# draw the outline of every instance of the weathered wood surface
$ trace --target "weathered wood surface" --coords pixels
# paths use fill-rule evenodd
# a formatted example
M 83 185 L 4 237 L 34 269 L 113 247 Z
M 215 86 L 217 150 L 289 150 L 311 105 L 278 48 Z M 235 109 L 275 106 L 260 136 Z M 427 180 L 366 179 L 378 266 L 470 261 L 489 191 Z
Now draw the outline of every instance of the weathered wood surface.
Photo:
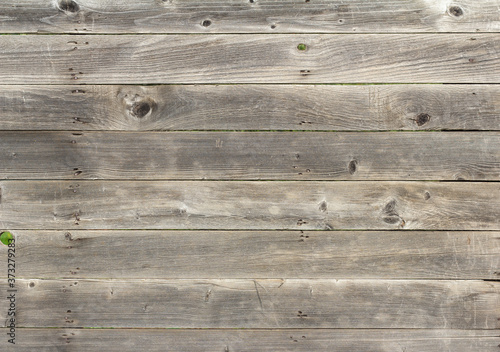
M 70 35 L 8 35 L 0 36 L 0 62 L 0 83 L 5 84 L 81 84 L 230 83 L 423 83 L 498 83 L 500 79 L 500 37 L 496 34 L 457 34 L 452 36 L 436 34 L 398 34 L 376 35 L 366 34 L 352 35 L 306 34 L 252 35 L 114 35 L 96 36 Z M 299 50 L 302 43 L 307 50 Z
M 0 85 L 0 130 L 116 130 L 130 131 L 199 130 L 337 130 L 341 131 L 370 130 L 500 130 L 500 85 L 494 85 L 239 85 L 159 85 L 155 86 L 65 85 L 32 86 L 28 85 Z
M 308 181 L 271 182 L 251 181 L 81 181 L 1 181 L 0 227 L 7 229 L 227 229 L 405 229 L 454 230 L 500 230 L 500 189 L 498 183 L 434 182 L 334 182 Z
M 317 132 L 304 133 L 212 132 L 130 133 L 98 132 L 0 132 L 0 166 L 0 179 L 120 179 L 157 180 L 166 179 L 189 180 L 215 179 L 222 180 L 256 180 L 261 179 L 284 180 L 500 180 L 500 134 L 494 132 L 402 133 L 339 133 Z
M 366 1 L 287 0 L 278 2 L 271 0 L 236 0 L 220 2 L 195 0 L 191 1 L 152 1 L 144 0 L 128 1 L 68 0 L 3 0 L 0 6 L 0 32 L 14 33 L 19 32 L 86 33 L 237 33 L 262 32 L 266 33 L 283 32 L 422 32 L 475 32 L 479 31 L 494 32 L 500 30 L 500 23 L 498 15 L 498 2 L 494 0 L 461 0 L 457 2 L 416 0 Z
M 182 329 L 73 329 L 69 328 L 49 329 L 39 329 L 27 328 L 21 330 L 17 338 L 18 342 L 14 347 L 7 346 L 2 351 L 28 352 L 37 351 L 44 352 L 63 351 L 96 352 L 96 345 L 108 352 L 135 352 L 146 348 L 148 352 L 164 352 L 167 345 L 169 351 L 195 352 L 223 352 L 227 351 L 250 352 L 260 351 L 269 352 L 284 352 L 288 351 L 305 352 L 350 352 L 355 351 L 388 352 L 400 351 L 411 352 L 469 352 L 473 351 L 490 352 L 498 352 L 498 332 L 491 330 L 399 330 L 345 329 L 339 330 L 317 329 L 260 330 L 242 329 L 225 330 L 205 329 L 188 330 Z
M 153 279 L 240 278 L 338 278 L 489 279 L 500 279 L 500 236 L 498 232 L 389 231 L 385 232 L 299 231 L 140 231 L 92 231 L 73 230 L 69 231 L 15 231 L 18 270 L 16 274 L 17 278 L 149 278 Z M 8 250 L 3 245 L 0 249 L 0 255 Z
M 333 279 L 315 280 L 288 279 L 284 280 L 155 280 L 151 279 L 133 280 L 54 280 L 23 279 L 15 281 L 18 287 L 17 300 L 22 303 L 17 310 L 16 315 L 19 327 L 128 327 L 201 328 L 377 328 L 500 329 L 500 282 L 467 280 L 450 281 L 444 280 L 337 280 Z M 1 311 L 7 311 L 8 299 L 0 301 Z M 5 292 L 7 283 L 1 282 L 0 287 Z

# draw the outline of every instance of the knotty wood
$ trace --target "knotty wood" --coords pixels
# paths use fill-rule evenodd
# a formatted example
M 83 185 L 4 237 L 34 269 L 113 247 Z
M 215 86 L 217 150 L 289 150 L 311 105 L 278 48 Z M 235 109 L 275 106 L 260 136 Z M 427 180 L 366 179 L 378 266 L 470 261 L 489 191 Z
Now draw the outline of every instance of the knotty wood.
M 65 350 L 69 349 L 85 352 L 94 352 L 97 346 L 109 352 L 134 352 L 146 346 L 149 352 L 164 352 L 167 345 L 171 351 L 202 352 L 240 351 L 262 351 L 275 352 L 296 351 L 303 352 L 318 351 L 331 352 L 364 351 L 391 352 L 397 351 L 442 352 L 468 352 L 472 351 L 491 352 L 498 351 L 498 333 L 490 330 L 378 330 L 365 329 L 361 330 L 344 329 L 340 330 L 316 329 L 262 330 L 241 329 L 225 330 L 144 329 L 38 329 L 29 328 L 21 330 L 17 338 L 18 342 L 12 351 L 21 352 L 30 352 L 34 350 L 44 352 L 51 352 L 57 349 Z
M 388 133 L 269 133 L 209 132 L 201 133 L 185 132 L 165 133 L 31 132 L 2 132 L 0 136 L 0 149 L 10 152 L 0 154 L 0 178 L 32 179 L 227 179 L 326 180 L 442 180 L 500 180 L 500 135 L 496 133 Z
M 12 35 L 0 36 L 0 62 L 0 81 L 4 84 L 84 84 L 224 83 L 399 83 L 496 83 L 500 81 L 500 37 L 495 34 L 457 34 L 452 36 L 435 34 L 347 35 L 242 35 L 108 35 L 104 36 L 60 35 L 41 36 L 35 35 L 16 36 Z M 298 50 L 299 44 L 305 44 L 308 50 Z
M 0 186 L 2 196 L 0 206 L 0 227 L 7 229 L 226 229 L 396 229 L 473 230 L 500 230 L 500 207 L 499 187 L 497 183 L 476 183 L 454 182 L 448 183 L 426 182 L 317 182 L 203 181 L 135 181 L 1 181 Z
M 232 278 L 346 278 L 485 279 L 500 279 L 500 244 L 498 232 L 402 232 L 398 231 L 380 232 L 260 231 L 116 231 L 92 231 L 72 230 L 68 231 L 15 231 L 18 270 L 15 276 L 22 278 L 154 278 L 162 279 Z M 0 253 L 6 252 L 6 247 L 0 247 Z
M 496 85 L 334 85 L 172 85 L 148 86 L 70 85 L 22 86 L 0 85 L 0 130 L 122 130 L 126 131 L 167 130 L 381 130 L 500 130 L 500 86 Z
M 498 329 L 500 325 L 500 283 L 470 280 L 448 281 L 418 280 L 298 280 L 294 279 L 278 280 L 151 280 L 24 280 L 17 280 L 19 308 L 16 314 L 19 326 L 30 327 L 148 327 L 207 328 L 424 328 L 451 329 Z M 8 302 L 4 299 L 0 303 L 1 311 L 6 311 Z M 7 283 L 1 282 L 0 287 L 5 292 Z
M 237 0 L 221 2 L 194 1 L 150 1 L 146 0 L 124 1 L 112 1 L 80 0 L 74 1 L 54 0 L 23 1 L 13 0 L 3 0 L 0 9 L 0 32 L 105 33 L 170 33 L 189 32 L 193 33 L 300 32 L 470 32 L 484 31 L 491 32 L 499 31 L 500 25 L 497 13 L 499 4 L 494 0 L 461 0 L 457 2 L 413 0 L 369 1 L 335 1 L 317 0 L 309 2 L 294 0 L 276 2 L 271 0 L 250 1 L 246 0 Z

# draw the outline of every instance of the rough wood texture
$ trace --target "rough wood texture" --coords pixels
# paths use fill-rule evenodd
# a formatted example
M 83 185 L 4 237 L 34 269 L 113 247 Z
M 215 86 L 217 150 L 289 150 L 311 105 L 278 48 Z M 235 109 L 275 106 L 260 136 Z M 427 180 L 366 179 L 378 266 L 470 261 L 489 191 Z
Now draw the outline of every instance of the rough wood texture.
M 99 84 L 210 83 L 392 83 L 496 83 L 500 81 L 500 37 L 496 34 L 457 34 L 452 36 L 436 34 L 346 35 L 299 35 L 242 35 L 116 35 L 94 36 L 70 35 L 26 36 L 8 35 L 0 36 L 0 63 L 0 83 L 5 84 Z
M 500 329 L 500 282 L 491 281 L 403 280 L 299 280 L 295 279 L 279 280 L 148 280 L 16 280 L 18 288 L 17 298 L 20 303 L 16 314 L 19 326 L 28 327 L 146 327 L 195 328 L 397 328 L 476 329 Z M 5 299 L 0 302 L 0 311 L 6 312 L 9 301 Z M 1 281 L 0 288 L 5 291 L 7 284 Z
M 23 86 L 0 85 L 0 130 L 122 130 L 126 131 L 203 130 L 339 130 L 343 131 L 362 130 L 500 130 L 500 85 L 494 85 L 239 85 L 165 85 L 149 86 L 69 85 Z
M 0 154 L 0 179 L 126 179 L 155 180 L 167 179 L 190 180 L 213 179 L 224 180 L 256 180 L 260 179 L 285 180 L 500 180 L 500 134 L 494 132 L 468 133 L 459 132 L 453 133 L 336 133 L 314 132 L 309 133 L 205 132 L 139 133 L 65 132 L 2 132 L 0 136 L 0 150 L 7 151 Z
M 173 1 L 168 0 L 158 1 L 138 0 L 132 1 L 66 0 L 3 0 L 0 6 L 0 32 L 105 33 L 204 33 L 293 32 L 455 32 L 499 31 L 498 2 L 494 0 L 461 0 L 457 2 L 416 0 L 362 1 L 290 0 L 277 2 L 272 0 L 235 0 L 222 2 L 193 0 Z
M 262 330 L 237 329 L 229 330 L 141 329 L 36 329 L 28 328 L 21 331 L 18 337 L 18 344 L 12 348 L 7 347 L 2 351 L 28 352 L 37 351 L 44 352 L 63 351 L 96 352 L 96 346 L 107 352 L 135 352 L 146 347 L 148 352 L 164 352 L 168 346 L 169 351 L 192 352 L 253 352 L 257 351 L 268 352 L 350 352 L 355 351 L 388 352 L 402 351 L 409 352 L 498 352 L 498 332 L 490 330 L 395 330 L 352 330 L 346 329 L 338 330 L 316 329 Z
M 426 182 L 321 182 L 199 181 L 135 181 L 4 181 L 1 182 L 0 227 L 6 229 L 243 229 L 421 229 L 448 230 L 500 230 L 500 191 L 498 183 Z
M 417 231 L 403 232 L 397 231 L 377 232 L 263 231 L 248 232 L 244 231 L 90 231 L 72 230 L 68 231 L 15 231 L 18 270 L 16 276 L 20 278 L 151 278 L 159 279 L 186 278 L 305 278 L 339 278 L 490 279 L 500 279 L 500 234 L 496 232 L 423 232 Z M 1 246 L 0 255 L 6 251 L 6 247 Z

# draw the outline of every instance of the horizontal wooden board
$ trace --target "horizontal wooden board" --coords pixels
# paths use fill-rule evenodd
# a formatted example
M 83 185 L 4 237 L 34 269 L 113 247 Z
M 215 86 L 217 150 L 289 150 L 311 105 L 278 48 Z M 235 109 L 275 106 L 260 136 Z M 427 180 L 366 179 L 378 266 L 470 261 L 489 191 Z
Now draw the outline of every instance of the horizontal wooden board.
M 6 229 L 243 229 L 421 229 L 447 230 L 500 230 L 500 183 L 430 182 L 311 182 L 291 181 L 287 182 L 235 181 L 83 181 L 0 181 L 1 198 L 0 207 L 0 227 Z
M 179 279 L 216 278 L 271 278 L 275 279 L 298 278 L 346 278 L 483 279 L 500 279 L 500 232 L 475 232 L 389 231 L 385 232 L 299 231 L 140 231 L 23 231 L 14 231 L 16 243 L 16 277 L 21 278 L 135 278 Z M 7 252 L 7 247 L 1 246 L 0 255 Z
M 276 180 L 500 180 L 500 134 L 496 132 L 400 133 L 335 133 L 319 132 L 303 133 L 285 132 L 281 133 L 229 132 L 115 133 L 111 132 L 0 132 L 0 166 L 0 179 L 127 179 L 147 180 L 173 179 L 184 180 L 221 179 L 230 180 L 238 179 L 253 180 L 265 179 Z
M 370 130 L 500 130 L 500 85 L 162 85 L 150 86 L 76 85 L 0 85 L 0 130 L 112 130 L 135 131 L 195 130 L 337 130 L 341 131 Z
M 340 330 L 320 329 L 257 330 L 245 329 L 217 330 L 198 329 L 194 330 L 176 329 L 74 329 L 70 328 L 48 329 L 27 328 L 18 330 L 15 347 L 1 341 L 2 351 L 30 352 L 35 350 L 41 352 L 64 351 L 95 352 L 96 348 L 110 352 L 135 352 L 147 346 L 148 352 L 164 352 L 167 345 L 170 351 L 193 352 L 213 352 L 242 351 L 284 352 L 288 351 L 305 352 L 347 352 L 356 351 L 391 352 L 397 351 L 414 352 L 469 352 L 473 351 L 490 352 L 498 352 L 498 332 L 490 330 L 374 330 L 368 329 L 358 330 L 344 329 Z
M 500 22 L 497 15 L 498 3 L 494 0 L 462 0 L 455 2 L 414 0 L 366 1 L 357 0 L 346 2 L 338 0 L 333 1 L 319 0 L 310 1 L 290 0 L 276 2 L 272 0 L 253 0 L 211 1 L 189 0 L 177 1 L 167 0 L 159 1 L 137 0 L 133 1 L 63 0 L 3 0 L 0 9 L 0 32 L 103 33 L 198 33 L 293 32 L 474 32 L 481 31 L 494 32 L 500 30 Z
M 0 83 L 5 84 L 81 84 L 236 83 L 395 83 L 498 83 L 500 79 L 500 37 L 495 34 L 457 34 L 452 36 L 436 34 L 338 35 L 320 34 L 241 35 L 116 35 L 94 36 L 70 35 L 6 35 L 0 36 L 0 62 Z
M 145 327 L 184 328 L 410 328 L 465 329 L 500 329 L 500 282 L 464 280 L 454 281 L 434 280 L 296 280 L 174 280 L 52 280 L 16 280 L 18 306 L 16 312 L 18 327 Z M 1 311 L 6 312 L 9 301 L 4 299 L 0 301 Z M 4 281 L 0 285 L 3 292 L 8 284 Z

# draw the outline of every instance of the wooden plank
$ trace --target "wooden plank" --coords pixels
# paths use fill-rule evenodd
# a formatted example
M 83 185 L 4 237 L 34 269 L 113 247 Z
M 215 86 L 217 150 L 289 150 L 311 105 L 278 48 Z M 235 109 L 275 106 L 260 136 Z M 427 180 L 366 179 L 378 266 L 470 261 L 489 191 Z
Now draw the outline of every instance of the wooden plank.
M 0 150 L 7 151 L 0 154 L 0 179 L 126 179 L 148 180 L 157 179 L 200 180 L 204 179 L 247 180 L 271 179 L 276 180 L 500 180 L 500 134 L 495 132 L 417 133 L 335 133 L 313 132 L 309 133 L 205 132 L 141 133 L 85 132 L 2 132 L 0 136 Z
M 475 32 L 479 31 L 494 32 L 500 30 L 500 22 L 498 16 L 498 2 L 494 0 L 463 0 L 452 3 L 441 1 L 410 0 L 370 1 L 357 0 L 348 2 L 319 0 L 311 1 L 289 0 L 277 2 L 270 0 L 248 1 L 249 0 L 215 1 L 186 0 L 180 1 L 159 1 L 137 0 L 133 1 L 59 0 L 20 0 L 3 0 L 0 9 L 0 32 L 101 33 L 234 33 L 257 32 L 271 33 L 278 32 L 390 32 Z
M 251 35 L 121 35 L 90 36 L 74 35 L 26 35 L 22 36 L 8 35 L 0 36 L 0 62 L 0 83 L 5 84 L 79 84 L 232 83 L 426 83 L 496 83 L 500 81 L 500 37 L 495 34 L 457 34 L 452 36 L 436 34 L 350 35 L 307 34 Z
M 500 130 L 500 85 L 265 85 L 159 85 L 153 86 L 61 85 L 32 86 L 28 85 L 0 85 L 0 129 L 5 130 L 122 130 L 126 131 L 203 130 L 337 130 L 341 131 L 364 130 Z
M 299 231 L 140 231 L 73 231 L 15 231 L 17 278 L 77 278 L 81 279 L 98 278 L 149 278 L 153 279 L 242 278 L 325 278 L 450 279 L 500 279 L 500 234 L 496 232 L 475 232 L 389 231 L 385 232 Z M 6 247 L 0 247 L 0 254 L 7 251 Z
M 121 327 L 206 328 L 375 328 L 498 329 L 500 325 L 500 282 L 464 280 L 453 281 L 433 280 L 301 280 L 294 279 L 280 280 L 154 280 L 150 279 L 134 280 L 22 280 L 16 280 L 18 306 L 16 312 L 18 327 Z M 0 302 L 1 311 L 6 312 L 9 301 L 5 299 Z M 4 293 L 8 283 L 4 281 L 0 285 Z
M 498 183 L 430 182 L 323 182 L 199 181 L 73 181 L 1 181 L 0 228 L 7 229 L 210 229 L 421 229 L 446 230 L 500 230 L 500 189 Z
M 366 329 L 360 330 L 343 329 L 339 330 L 315 329 L 267 330 L 235 329 L 231 330 L 220 330 L 149 329 L 38 329 L 28 328 L 19 330 L 15 347 L 2 345 L 2 351 L 30 352 L 35 351 L 45 352 L 73 350 L 81 352 L 94 352 L 97 348 L 110 352 L 134 352 L 146 346 L 149 352 L 164 352 L 166 346 L 173 351 L 200 352 L 253 351 L 283 352 L 287 351 L 308 352 L 312 351 L 321 352 L 371 351 L 384 352 L 404 351 L 411 352 L 468 352 L 472 351 L 491 352 L 498 351 L 498 332 L 490 330 L 373 330 Z

